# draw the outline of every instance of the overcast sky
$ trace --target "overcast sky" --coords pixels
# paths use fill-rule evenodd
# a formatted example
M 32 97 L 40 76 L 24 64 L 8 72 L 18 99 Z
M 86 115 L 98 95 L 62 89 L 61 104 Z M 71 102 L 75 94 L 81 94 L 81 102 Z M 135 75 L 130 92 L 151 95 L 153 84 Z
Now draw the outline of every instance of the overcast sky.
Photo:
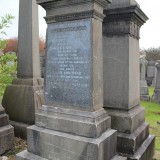
M 140 4 L 141 8 L 149 18 L 149 19 L 146 24 L 143 25 L 141 29 L 141 32 L 140 47 L 146 49 L 152 47 L 159 47 L 160 45 L 160 0 L 154 0 L 150 1 L 144 0 L 138 0 L 136 1 Z M 19 0 L 0 0 L 0 17 L 5 15 L 6 13 L 10 13 L 15 17 L 12 27 L 6 30 L 8 36 L 2 37 L 5 38 L 17 37 L 18 33 L 18 16 L 19 4 Z M 39 9 L 39 16 L 40 36 L 41 34 L 44 38 L 45 36 L 46 30 L 46 26 L 45 22 L 43 18 L 45 16 L 45 12 L 40 6 Z

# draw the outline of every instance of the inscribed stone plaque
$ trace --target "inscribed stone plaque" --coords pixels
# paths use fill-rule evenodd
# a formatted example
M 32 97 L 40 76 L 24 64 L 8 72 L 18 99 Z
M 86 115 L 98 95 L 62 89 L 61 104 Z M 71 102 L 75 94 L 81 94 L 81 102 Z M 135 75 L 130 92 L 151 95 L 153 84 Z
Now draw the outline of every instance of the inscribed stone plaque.
M 91 43 L 92 45 L 91 38 L 91 20 L 78 20 L 73 22 L 72 21 L 48 24 L 47 39 L 47 57 L 46 66 L 45 89 L 45 98 L 46 104 L 53 105 L 61 106 L 67 108 L 73 108 L 77 107 L 85 110 L 90 106 L 92 101 L 91 81 L 92 71 L 91 66 L 92 57 L 91 59 L 92 52 Z

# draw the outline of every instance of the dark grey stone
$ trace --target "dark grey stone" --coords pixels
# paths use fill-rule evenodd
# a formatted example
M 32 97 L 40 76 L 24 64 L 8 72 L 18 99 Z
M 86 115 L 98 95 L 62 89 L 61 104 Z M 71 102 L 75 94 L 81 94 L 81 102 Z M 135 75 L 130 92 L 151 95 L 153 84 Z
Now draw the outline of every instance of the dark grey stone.
M 46 73 L 45 82 L 45 101 L 47 105 L 60 105 L 67 108 L 79 108 L 83 110 L 91 110 L 93 104 L 92 100 L 92 96 L 91 77 L 93 76 L 91 71 L 92 69 L 90 66 L 93 60 L 92 61 L 91 27 L 92 20 L 84 20 L 78 21 L 56 23 L 52 23 L 48 25 L 47 38 L 48 36 L 47 49 Z

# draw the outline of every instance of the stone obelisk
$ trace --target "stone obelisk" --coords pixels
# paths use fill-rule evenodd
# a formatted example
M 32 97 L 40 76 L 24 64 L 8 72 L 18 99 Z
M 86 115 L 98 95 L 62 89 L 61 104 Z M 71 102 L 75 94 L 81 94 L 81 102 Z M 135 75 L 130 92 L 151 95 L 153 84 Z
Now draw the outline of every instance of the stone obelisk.
M 13 79 L 12 85 L 7 86 L 2 103 L 6 111 L 9 116 L 11 124 L 15 127 L 15 135 L 26 139 L 26 127 L 35 123 L 35 111 L 41 106 L 43 86 L 43 79 L 41 79 L 40 67 L 39 48 L 39 36 L 38 13 L 38 6 L 35 0 L 20 0 L 19 9 L 19 22 L 18 45 L 18 60 L 17 79 Z

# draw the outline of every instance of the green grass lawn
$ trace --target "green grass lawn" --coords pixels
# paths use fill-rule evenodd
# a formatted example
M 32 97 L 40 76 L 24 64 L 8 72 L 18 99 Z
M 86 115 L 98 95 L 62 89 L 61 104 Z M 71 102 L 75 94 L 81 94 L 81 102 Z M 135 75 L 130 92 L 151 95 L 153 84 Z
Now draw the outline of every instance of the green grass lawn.
M 156 135 L 156 142 L 155 149 L 159 151 L 160 151 L 160 104 L 151 102 L 142 101 L 141 104 L 142 106 L 146 108 L 146 117 L 145 115 L 146 120 L 150 125 L 150 134 L 152 134 Z M 150 87 L 149 88 L 149 93 L 150 97 L 152 97 L 154 90 L 154 88 Z

